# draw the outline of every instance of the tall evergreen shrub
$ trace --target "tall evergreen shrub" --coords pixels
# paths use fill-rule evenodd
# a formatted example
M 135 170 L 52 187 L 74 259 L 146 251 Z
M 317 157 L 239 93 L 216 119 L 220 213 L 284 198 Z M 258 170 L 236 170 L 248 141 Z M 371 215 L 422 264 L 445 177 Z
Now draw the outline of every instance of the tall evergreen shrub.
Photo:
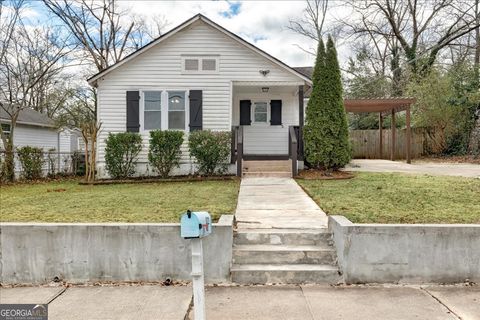
M 348 133 L 348 127 L 346 115 L 343 102 L 343 93 L 340 70 L 337 58 L 337 53 L 332 38 L 329 36 L 326 51 L 321 40 L 319 43 L 316 62 L 313 77 L 313 84 L 312 93 L 307 108 L 306 122 L 304 130 L 305 149 L 305 153 L 307 161 L 310 165 L 327 170 L 337 170 L 347 164 L 351 158 L 351 150 Z

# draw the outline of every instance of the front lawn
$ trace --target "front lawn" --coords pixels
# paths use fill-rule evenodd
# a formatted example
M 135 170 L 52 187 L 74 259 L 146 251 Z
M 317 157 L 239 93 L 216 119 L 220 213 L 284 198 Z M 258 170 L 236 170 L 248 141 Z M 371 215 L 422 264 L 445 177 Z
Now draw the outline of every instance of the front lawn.
M 347 180 L 296 180 L 326 213 L 333 215 L 343 215 L 353 222 L 358 223 L 480 223 L 480 179 L 469 178 L 417 175 L 410 175 L 394 173 L 373 173 L 357 172 L 355 178 Z
M 80 185 L 74 180 L 65 181 L 0 186 L 0 221 L 5 222 L 116 222 L 178 222 L 182 213 L 189 209 L 200 211 L 209 211 L 214 221 L 218 219 L 222 213 L 233 214 L 236 206 L 239 184 L 238 180 L 215 181 L 152 183 L 144 184 L 100 185 L 94 186 Z

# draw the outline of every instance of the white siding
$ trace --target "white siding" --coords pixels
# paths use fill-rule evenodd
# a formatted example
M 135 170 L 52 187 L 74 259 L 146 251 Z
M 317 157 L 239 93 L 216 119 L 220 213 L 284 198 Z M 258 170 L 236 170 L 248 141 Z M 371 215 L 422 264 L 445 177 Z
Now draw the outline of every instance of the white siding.
M 109 132 L 124 132 L 126 128 L 126 91 L 131 90 L 154 89 L 196 89 L 203 90 L 203 128 L 214 130 L 230 130 L 232 106 L 231 81 L 276 81 L 297 82 L 303 80 L 275 64 L 219 31 L 201 21 L 197 21 L 189 27 L 141 54 L 134 59 L 114 70 L 98 81 L 98 114 L 103 127 L 98 140 L 98 158 L 100 171 L 104 163 L 104 141 Z M 188 74 L 182 73 L 182 55 L 219 55 L 219 74 Z M 148 146 L 148 132 L 143 132 L 144 149 L 140 157 L 140 162 L 145 163 Z M 184 156 L 181 162 L 186 163 L 189 158 L 184 144 Z M 258 72 L 265 69 L 270 70 L 269 74 L 265 77 Z
M 58 135 L 56 130 L 52 128 L 37 127 L 33 126 L 17 125 L 14 131 L 14 143 L 15 147 L 29 146 L 42 148 L 45 152 L 53 148 L 58 149 Z
M 68 130 L 64 130 L 60 132 L 59 133 L 59 149 L 58 151 L 62 153 L 69 153 L 74 151 L 71 148 L 71 139 L 72 133 Z
M 14 131 L 14 144 L 15 148 L 27 146 L 42 148 L 45 153 L 45 160 L 47 159 L 46 153 L 51 149 L 58 150 L 58 134 L 55 128 L 51 128 L 32 126 L 27 126 L 18 123 Z M 21 171 L 21 164 L 16 156 L 15 165 L 15 173 L 18 178 Z M 43 167 L 44 174 L 48 173 L 48 164 L 46 160 Z
M 259 101 L 282 100 L 282 126 L 272 126 L 268 124 L 264 125 L 257 125 L 252 122 L 252 125 L 244 126 L 244 154 L 249 155 L 288 155 L 288 134 L 289 126 L 298 125 L 298 96 L 291 94 L 276 95 L 266 94 L 253 94 L 243 93 L 234 96 L 233 117 L 233 125 L 239 125 L 239 104 L 240 100 L 252 100 L 252 111 L 254 101 Z

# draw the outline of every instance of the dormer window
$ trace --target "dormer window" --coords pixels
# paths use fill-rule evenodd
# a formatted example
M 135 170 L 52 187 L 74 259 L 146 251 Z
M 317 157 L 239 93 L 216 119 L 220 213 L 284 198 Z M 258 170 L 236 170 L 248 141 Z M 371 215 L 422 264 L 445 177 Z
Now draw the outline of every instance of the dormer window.
M 219 56 L 183 56 L 182 59 L 183 73 L 198 73 L 200 74 L 205 73 L 217 73 L 218 71 Z

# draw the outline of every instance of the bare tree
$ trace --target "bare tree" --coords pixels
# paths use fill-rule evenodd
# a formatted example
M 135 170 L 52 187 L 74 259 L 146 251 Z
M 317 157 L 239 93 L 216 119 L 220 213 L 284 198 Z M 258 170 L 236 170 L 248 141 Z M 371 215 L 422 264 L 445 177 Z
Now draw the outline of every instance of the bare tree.
M 328 8 L 328 0 L 306 0 L 306 7 L 304 11 L 303 17 L 296 19 L 290 19 L 289 24 L 287 28 L 295 32 L 312 40 L 316 43 L 322 38 L 323 34 L 323 29 Z M 299 48 L 308 53 L 315 55 L 314 49 L 310 50 L 305 48 L 299 47 Z
M 328 0 L 306 0 L 306 6 L 303 17 L 299 19 L 290 19 L 288 28 L 295 32 L 296 32 L 317 42 L 322 36 L 323 27 L 328 7 Z
M 8 116 L 10 130 L 6 133 L 0 126 L 0 134 L 5 152 L 4 175 L 11 182 L 14 178 L 14 134 L 19 115 L 24 109 L 32 107 L 38 85 L 47 78 L 50 73 L 55 73 L 65 67 L 65 60 L 69 52 L 63 42 L 53 39 L 47 29 L 35 29 L 27 28 L 23 23 L 21 17 L 17 17 L 16 21 L 9 33 L 9 40 L 2 33 L 2 37 L 8 45 L 4 50 L 0 66 L 0 107 Z
M 476 75 L 477 80 L 479 81 L 480 75 L 480 27 L 475 28 L 475 51 L 474 64 Z M 480 0 L 475 0 L 475 17 L 477 26 L 480 26 Z
M 350 4 L 361 21 L 354 22 L 357 26 L 364 25 L 355 29 L 355 33 L 372 33 L 385 36 L 393 36 L 402 49 L 408 64 L 414 74 L 422 74 L 430 69 L 435 62 L 440 51 L 450 45 L 456 40 L 478 28 L 480 23 L 475 19 L 474 10 L 475 4 L 469 1 L 451 0 L 420 1 L 414 0 L 400 1 L 396 0 L 350 0 Z M 375 26 L 384 24 L 384 20 L 388 23 L 389 31 L 385 32 Z
M 120 9 L 115 0 L 104 0 L 100 1 L 90 0 L 43 0 L 46 7 L 61 21 L 63 25 L 75 38 L 76 42 L 81 48 L 87 60 L 93 64 L 99 73 L 119 61 L 129 53 L 154 37 L 159 35 L 166 22 L 161 20 L 158 16 L 153 19 L 154 27 L 150 27 L 145 20 L 138 17 L 129 17 L 128 12 Z M 90 151 L 87 155 L 87 168 L 86 178 L 88 182 L 94 179 L 96 160 L 96 141 L 101 125 L 96 119 L 96 107 L 97 103 L 95 91 L 93 89 L 94 118 L 86 117 L 81 118 L 82 122 L 77 125 L 81 128 L 84 141 L 86 146 L 90 146 Z
M 129 16 L 128 11 L 120 9 L 115 0 L 104 0 L 100 1 L 90 0 L 43 0 L 46 6 L 62 23 L 73 36 L 84 51 L 88 60 L 93 63 L 99 72 L 122 59 L 126 55 L 145 42 L 145 34 L 147 34 L 147 38 L 158 36 L 161 32 L 161 28 L 165 26 L 165 21 L 162 21 L 160 16 L 153 19 L 155 27 L 151 28 L 147 27 L 147 23 L 143 17 L 137 17 L 137 21 Z M 139 32 L 143 33 L 141 38 Z

